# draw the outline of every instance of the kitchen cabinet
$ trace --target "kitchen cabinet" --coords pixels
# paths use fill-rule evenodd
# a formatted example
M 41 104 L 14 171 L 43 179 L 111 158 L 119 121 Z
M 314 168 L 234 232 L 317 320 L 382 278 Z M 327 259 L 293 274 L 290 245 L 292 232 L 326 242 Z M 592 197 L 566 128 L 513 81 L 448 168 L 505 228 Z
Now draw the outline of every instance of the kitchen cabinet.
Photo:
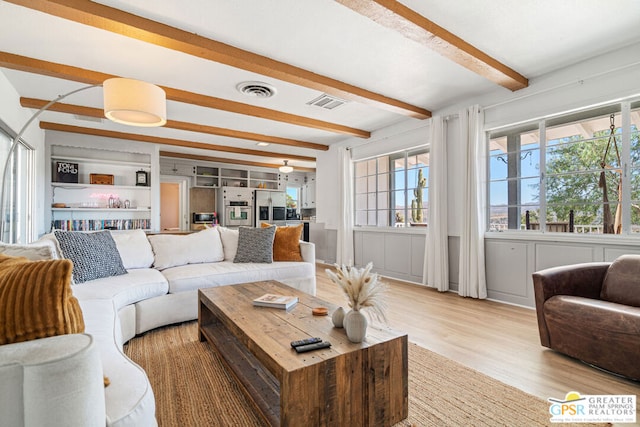
M 191 164 L 187 163 L 173 162 L 163 158 L 160 162 L 160 175 L 193 176 L 196 172 L 196 168 Z
M 219 173 L 219 169 L 217 167 L 203 166 L 195 166 L 195 176 L 194 187 L 200 187 L 217 188 L 219 185 L 219 181 L 218 177 Z
M 305 209 L 316 208 L 316 189 L 315 180 L 310 180 L 301 187 L 301 197 L 302 199 L 301 208 Z

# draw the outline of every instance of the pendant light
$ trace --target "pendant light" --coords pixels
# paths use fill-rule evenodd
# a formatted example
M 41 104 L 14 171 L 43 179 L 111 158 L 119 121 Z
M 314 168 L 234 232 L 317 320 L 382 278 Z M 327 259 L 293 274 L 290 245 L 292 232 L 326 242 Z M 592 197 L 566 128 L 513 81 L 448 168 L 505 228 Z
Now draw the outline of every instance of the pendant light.
M 293 171 L 293 167 L 288 165 L 288 160 L 284 160 L 284 165 L 283 165 L 279 167 L 279 171 L 283 173 L 289 173 Z

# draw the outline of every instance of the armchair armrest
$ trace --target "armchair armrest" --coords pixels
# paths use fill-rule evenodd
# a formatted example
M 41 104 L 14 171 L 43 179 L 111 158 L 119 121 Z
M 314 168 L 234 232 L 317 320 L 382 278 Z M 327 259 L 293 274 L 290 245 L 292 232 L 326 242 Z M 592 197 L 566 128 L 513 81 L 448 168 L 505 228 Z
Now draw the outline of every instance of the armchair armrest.
M 315 244 L 310 242 L 300 241 L 300 247 L 301 255 L 303 259 L 304 262 L 308 262 L 314 264 L 315 264 Z
M 92 337 L 86 334 L 69 334 L 56 336 L 0 346 L 0 418 L 2 425 L 47 426 L 104 426 L 106 418 L 102 365 L 98 349 Z
M 549 337 L 543 309 L 545 301 L 555 295 L 566 295 L 577 296 L 594 299 L 600 299 L 600 293 L 605 276 L 611 263 L 599 263 L 595 262 L 555 267 L 532 273 L 533 280 L 536 310 L 541 342 L 543 346 L 550 347 Z

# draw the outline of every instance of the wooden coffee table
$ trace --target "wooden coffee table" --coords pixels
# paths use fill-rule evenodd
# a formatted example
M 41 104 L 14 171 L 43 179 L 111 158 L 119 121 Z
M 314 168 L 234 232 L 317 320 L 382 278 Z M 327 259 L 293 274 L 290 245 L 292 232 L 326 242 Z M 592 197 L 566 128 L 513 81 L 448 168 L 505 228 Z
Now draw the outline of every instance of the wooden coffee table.
M 327 426 L 346 425 L 389 426 L 402 420 L 408 416 L 408 371 L 407 336 L 383 327 L 369 327 L 365 341 L 357 344 L 349 342 L 343 329 L 334 328 L 330 316 L 312 316 L 311 309 L 323 305 L 332 313 L 336 306 L 275 281 L 266 281 L 199 290 L 199 338 L 212 344 L 244 389 L 245 393 L 270 425 L 293 426 Z M 298 296 L 299 303 L 289 311 L 253 306 L 252 300 L 266 293 Z M 298 354 L 290 347 L 290 341 L 316 336 L 331 342 L 331 348 Z

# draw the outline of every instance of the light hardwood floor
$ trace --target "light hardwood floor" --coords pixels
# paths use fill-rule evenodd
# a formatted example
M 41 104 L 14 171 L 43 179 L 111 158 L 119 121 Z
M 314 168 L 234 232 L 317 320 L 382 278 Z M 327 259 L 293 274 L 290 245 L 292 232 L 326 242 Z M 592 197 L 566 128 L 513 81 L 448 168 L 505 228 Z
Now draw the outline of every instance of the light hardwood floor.
M 539 340 L 535 310 L 492 301 L 463 298 L 454 293 L 441 293 L 433 289 L 409 283 L 382 278 L 389 286 L 386 311 L 389 326 L 397 330 L 407 332 L 410 340 L 426 348 L 531 394 L 546 399 L 550 397 L 562 398 L 570 391 L 576 391 L 582 394 L 629 394 L 640 395 L 640 383 L 627 380 L 599 370 L 541 346 Z M 346 307 L 346 299 L 339 288 L 329 280 L 325 272 L 327 265 L 317 264 L 317 297 Z

